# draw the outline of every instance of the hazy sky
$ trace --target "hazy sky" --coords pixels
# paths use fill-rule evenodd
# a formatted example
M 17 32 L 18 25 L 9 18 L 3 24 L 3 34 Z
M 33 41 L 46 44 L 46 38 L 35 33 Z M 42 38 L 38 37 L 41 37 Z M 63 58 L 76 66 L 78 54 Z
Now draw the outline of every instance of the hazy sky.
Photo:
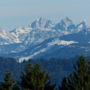
M 8 30 L 11 30 L 20 26 L 26 26 L 31 23 L 34 19 L 41 17 L 46 17 L 47 19 L 49 18 L 53 20 L 61 20 L 61 18 L 65 18 L 67 16 L 72 19 L 75 23 L 77 23 L 84 19 L 86 19 L 89 25 L 90 21 L 90 0 L 0 0 L 0 27 Z

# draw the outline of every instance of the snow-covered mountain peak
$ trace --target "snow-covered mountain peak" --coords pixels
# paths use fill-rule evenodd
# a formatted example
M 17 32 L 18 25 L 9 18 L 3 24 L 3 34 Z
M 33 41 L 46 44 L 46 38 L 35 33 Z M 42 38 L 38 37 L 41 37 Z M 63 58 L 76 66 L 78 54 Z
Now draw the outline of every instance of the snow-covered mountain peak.
M 30 27 L 23 27 L 21 28 L 17 28 L 10 32 L 13 37 L 15 38 L 15 42 L 18 43 L 20 43 L 24 41 L 27 36 L 32 30 L 32 28 Z
M 72 20 L 67 17 L 63 19 L 61 21 L 55 25 L 54 29 L 59 30 L 63 30 L 71 33 L 71 32 L 75 31 L 76 27 L 76 26 L 72 21 Z
M 41 17 L 39 20 L 39 27 L 44 27 L 46 23 L 47 20 L 46 19 Z
M 73 21 L 67 17 L 63 19 L 60 21 L 64 22 L 67 27 L 72 24 L 73 24 Z
M 11 33 L 27 33 L 28 32 L 33 28 L 29 27 L 21 27 L 17 28 L 11 31 Z
M 4 30 L 0 29 L 0 38 L 2 38 L 2 40 L 5 39 L 4 41 L 8 42 L 9 40 L 11 44 L 12 43 L 18 43 L 27 42 L 26 38 L 28 37 L 29 39 L 28 42 L 30 42 L 29 40 L 33 40 L 32 42 L 34 43 L 34 40 L 37 40 L 35 42 L 39 40 L 40 42 L 40 40 L 42 41 L 48 38 L 53 37 L 61 36 L 63 35 L 70 34 L 82 31 L 85 32 L 90 31 L 90 27 L 88 26 L 87 28 L 86 20 L 84 20 L 80 23 L 77 25 L 74 24 L 72 20 L 67 17 L 63 19 L 58 23 L 55 23 L 50 20 L 45 19 L 47 18 L 42 18 L 42 17 L 38 19 L 37 19 L 31 23 L 29 27 L 23 27 L 17 28 L 11 31 L 12 32 L 7 32 Z
M 78 32 L 82 31 L 83 32 L 87 32 L 87 27 L 86 20 L 84 20 L 79 24 L 77 26 Z
M 31 27 L 33 28 L 37 28 L 35 29 L 40 28 L 38 29 L 47 28 L 51 28 L 52 26 L 52 21 L 50 20 L 45 19 L 47 18 L 39 18 L 41 19 L 36 19 L 36 20 L 32 22 Z
M 39 22 L 38 24 L 39 20 L 37 19 L 31 23 L 31 27 L 34 28 L 38 28 L 39 26 Z

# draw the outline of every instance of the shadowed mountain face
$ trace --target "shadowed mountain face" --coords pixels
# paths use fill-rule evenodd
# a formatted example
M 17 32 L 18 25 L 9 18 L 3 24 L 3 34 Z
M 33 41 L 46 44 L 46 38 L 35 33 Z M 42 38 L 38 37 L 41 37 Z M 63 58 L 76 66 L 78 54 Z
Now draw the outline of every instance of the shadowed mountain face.
M 23 27 L 15 29 L 9 32 L 7 32 L 4 30 L 0 30 L 0 56 L 12 57 L 19 58 L 19 60 L 21 63 L 24 59 L 27 60 L 30 58 L 38 59 L 39 58 L 57 58 L 59 57 L 64 58 L 68 58 L 81 55 L 89 55 L 90 49 L 90 26 L 87 25 L 85 21 L 83 21 L 77 25 L 73 23 L 73 21 L 68 18 L 62 19 L 60 22 L 56 23 L 55 23 L 50 20 L 46 20 L 45 18 L 41 18 L 36 20 L 29 25 L 29 27 Z

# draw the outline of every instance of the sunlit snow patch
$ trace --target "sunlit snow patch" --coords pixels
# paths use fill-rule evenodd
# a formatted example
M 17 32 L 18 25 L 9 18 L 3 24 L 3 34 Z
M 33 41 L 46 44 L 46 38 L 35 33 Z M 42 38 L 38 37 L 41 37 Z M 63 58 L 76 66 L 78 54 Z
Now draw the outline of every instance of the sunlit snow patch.
M 19 64 L 20 63 L 24 61 L 29 61 L 27 60 L 31 59 L 35 56 L 41 53 L 46 51 L 46 48 L 44 48 L 34 53 L 29 56 L 20 58 L 19 60 Z
M 49 43 L 48 42 L 48 46 L 53 45 L 63 45 L 65 46 L 76 43 L 79 43 L 75 41 L 70 41 L 60 40 L 57 40 L 53 41 Z

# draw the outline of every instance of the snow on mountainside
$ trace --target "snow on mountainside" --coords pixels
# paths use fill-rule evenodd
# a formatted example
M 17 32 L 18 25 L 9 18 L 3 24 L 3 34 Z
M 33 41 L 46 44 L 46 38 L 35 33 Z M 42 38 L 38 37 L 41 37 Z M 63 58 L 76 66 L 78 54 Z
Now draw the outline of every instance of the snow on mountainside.
M 33 29 L 29 27 L 22 27 L 24 28 L 19 28 L 15 29 L 9 33 L 11 33 L 11 35 L 13 35 L 16 40 L 16 43 L 21 43 L 19 42 L 25 41 L 23 40 L 27 37 L 28 33 Z
M 90 26 L 87 25 L 85 21 L 82 21 L 82 22 L 78 24 L 74 24 L 72 20 L 70 20 L 67 16 L 66 18 L 61 20 L 60 22 L 56 23 L 52 22 L 51 20 L 47 20 L 44 18 L 37 19 L 30 24 L 32 26 L 26 27 L 17 28 L 9 32 L 7 32 L 4 30 L 0 30 L 0 55 L 3 56 L 8 56 L 12 57 L 20 58 L 21 62 L 25 57 L 25 59 L 32 58 L 37 58 L 44 57 L 45 59 L 45 55 L 46 55 L 51 58 L 52 57 L 59 57 L 61 55 L 63 57 L 68 57 L 71 53 L 73 57 L 74 56 L 78 54 L 83 54 L 87 55 L 87 51 L 88 53 L 90 50 Z M 67 56 L 63 55 L 67 52 L 69 52 L 65 55 Z M 58 55 L 57 53 L 58 51 Z
M 53 41 L 47 44 L 50 45 L 56 45 L 54 44 L 59 45 L 65 45 L 65 46 L 75 43 L 79 43 L 74 41 L 68 41 L 60 40 L 57 40 Z
M 9 32 L 7 32 L 4 30 L 0 30 L 1 34 L 0 32 L 0 37 L 3 41 L 4 42 L 0 42 L 2 44 L 6 44 L 17 43 L 21 43 L 27 38 L 29 34 L 33 32 L 33 34 L 36 33 L 42 32 L 42 34 L 45 32 L 47 32 L 47 34 L 50 32 L 60 33 L 58 34 L 62 35 L 60 34 L 65 35 L 71 33 L 76 32 L 76 25 L 74 24 L 73 23 L 69 18 L 62 19 L 60 22 L 61 23 L 52 24 L 54 23 L 50 20 L 46 20 L 45 18 L 39 18 L 41 19 L 36 19 L 31 25 L 31 27 L 25 27 L 17 28 Z M 78 31 L 82 31 L 80 30 L 83 28 L 85 28 L 85 27 L 84 23 L 83 23 L 79 24 L 77 25 Z M 82 24 L 82 26 L 81 28 L 81 24 Z
M 45 44 L 47 44 L 47 46 L 42 48 L 42 46 L 38 46 L 37 48 L 41 47 L 41 48 L 37 50 L 33 53 L 30 55 L 25 57 L 21 57 L 19 60 L 19 62 L 22 62 L 24 60 L 28 60 L 35 57 L 36 56 L 42 53 L 46 52 L 50 49 L 51 50 L 50 48 L 55 45 L 62 46 L 67 46 L 71 45 L 75 43 L 79 43 L 74 41 L 69 41 L 59 40 L 55 39 L 57 40 L 54 40 Z
M 6 32 L 6 31 L 1 29 L 0 32 L 0 45 L 9 44 L 14 43 L 14 39 L 12 35 L 8 32 Z

